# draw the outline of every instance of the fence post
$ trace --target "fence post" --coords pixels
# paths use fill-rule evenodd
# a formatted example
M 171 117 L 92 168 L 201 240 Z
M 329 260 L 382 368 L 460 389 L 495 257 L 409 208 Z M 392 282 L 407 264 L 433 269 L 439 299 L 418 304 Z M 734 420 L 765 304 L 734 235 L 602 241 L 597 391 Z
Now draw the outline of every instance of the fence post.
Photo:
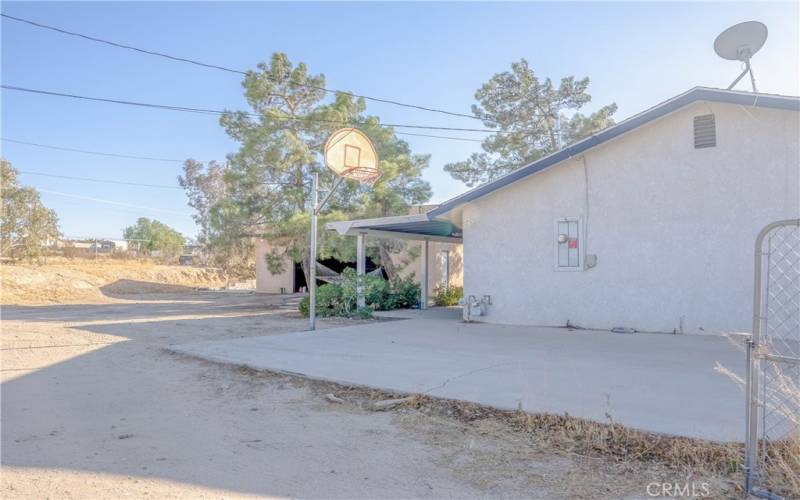
M 755 448 L 757 445 L 757 410 L 756 399 L 757 381 L 753 379 L 757 374 L 753 366 L 753 351 L 755 345 L 752 338 L 747 340 L 745 344 L 746 366 L 745 386 L 746 402 L 746 423 L 744 469 L 745 481 L 745 493 L 750 494 L 754 485 L 756 472 L 755 453 Z

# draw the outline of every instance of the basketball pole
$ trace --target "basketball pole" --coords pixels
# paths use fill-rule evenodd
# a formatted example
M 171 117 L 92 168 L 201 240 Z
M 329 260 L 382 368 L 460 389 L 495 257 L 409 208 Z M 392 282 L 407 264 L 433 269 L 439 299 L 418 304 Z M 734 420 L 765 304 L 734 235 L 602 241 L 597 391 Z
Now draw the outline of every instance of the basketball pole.
M 310 251 L 310 266 L 309 273 L 310 283 L 308 283 L 309 295 L 309 326 L 311 331 L 315 330 L 316 324 L 316 273 L 317 242 L 318 226 L 318 215 L 322 207 L 326 204 L 343 180 L 343 177 L 338 177 L 334 182 L 330 190 L 321 202 L 319 200 L 319 173 L 315 171 L 313 177 L 313 200 L 311 218 Z
M 319 174 L 315 171 L 313 177 L 313 201 L 311 219 L 310 250 L 310 268 L 309 273 L 310 277 L 309 290 L 309 308 L 310 330 L 314 331 L 316 324 L 316 267 L 317 245 L 317 231 L 319 204 L 318 200 L 319 196 Z

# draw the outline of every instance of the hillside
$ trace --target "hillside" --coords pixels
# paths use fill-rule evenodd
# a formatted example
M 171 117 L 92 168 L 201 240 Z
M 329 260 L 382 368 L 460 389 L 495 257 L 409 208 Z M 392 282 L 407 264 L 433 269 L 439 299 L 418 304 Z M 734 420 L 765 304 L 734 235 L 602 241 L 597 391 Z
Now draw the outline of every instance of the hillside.
M 133 294 L 177 292 L 197 288 L 215 288 L 225 286 L 225 277 L 219 270 L 186 266 L 162 265 L 147 262 L 114 260 L 68 259 L 50 259 L 45 265 L 11 264 L 0 266 L 0 304 L 7 305 L 67 303 L 107 302 L 127 298 Z

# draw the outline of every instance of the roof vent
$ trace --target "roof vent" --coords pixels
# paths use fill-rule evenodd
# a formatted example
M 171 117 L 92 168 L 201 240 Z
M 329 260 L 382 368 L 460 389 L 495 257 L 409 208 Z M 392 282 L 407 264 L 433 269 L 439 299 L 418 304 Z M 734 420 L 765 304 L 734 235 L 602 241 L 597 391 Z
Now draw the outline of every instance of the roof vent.
M 715 118 L 713 114 L 694 117 L 694 145 L 695 149 L 714 147 L 716 146 L 716 137 Z

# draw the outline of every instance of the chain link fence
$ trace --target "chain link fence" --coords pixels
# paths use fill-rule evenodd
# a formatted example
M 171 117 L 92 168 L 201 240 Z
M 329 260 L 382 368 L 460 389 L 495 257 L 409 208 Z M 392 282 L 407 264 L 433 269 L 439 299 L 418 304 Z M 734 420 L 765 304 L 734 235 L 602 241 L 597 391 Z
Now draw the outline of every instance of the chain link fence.
M 765 498 L 781 498 L 775 493 L 787 487 L 795 489 L 800 478 L 800 364 L 800 219 L 775 222 L 765 227 L 757 236 L 755 250 L 755 263 L 753 335 L 748 344 L 747 355 L 747 402 L 745 468 L 746 492 Z

